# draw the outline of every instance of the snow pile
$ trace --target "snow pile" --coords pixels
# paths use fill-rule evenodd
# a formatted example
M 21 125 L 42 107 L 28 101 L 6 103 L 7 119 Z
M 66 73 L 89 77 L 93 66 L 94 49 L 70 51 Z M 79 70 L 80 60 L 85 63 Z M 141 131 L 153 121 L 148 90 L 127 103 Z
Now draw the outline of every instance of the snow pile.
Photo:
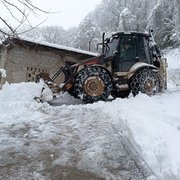
M 32 118 L 29 117 L 32 115 L 32 112 L 29 112 L 30 107 L 31 108 L 36 110 L 42 104 L 38 104 L 34 99 L 35 96 L 39 96 L 42 88 L 42 84 L 30 83 L 25 83 L 11 84 L 5 83 L 7 84 L 4 84 L 2 89 L 0 92 L 0 118 L 0 124 L 10 124 L 15 122 L 17 123 L 21 122 L 28 121 Z
M 6 70 L 2 69 L 0 69 L 0 77 L 6 77 Z
M 77 99 L 72 96 L 67 92 L 60 94 L 56 96 L 58 98 L 56 99 L 51 99 L 49 102 L 49 104 L 54 106 L 65 105 L 72 105 L 83 104 L 83 102 L 79 99 Z M 43 92 L 43 96 L 45 100 L 48 98 L 44 97 L 44 93 Z
M 157 175 L 163 179 L 165 179 L 168 174 L 171 178 L 173 174 L 180 179 L 180 140 L 180 115 L 179 111 L 180 103 L 180 92 L 176 92 L 172 94 L 168 94 L 168 93 L 152 97 L 149 97 L 143 94 L 138 95 L 136 98 L 131 97 L 127 99 L 118 99 L 109 104 L 103 105 L 102 109 L 106 113 L 110 114 L 113 118 L 116 126 L 120 126 L 121 124 L 125 124 L 126 128 L 131 130 L 133 137 L 135 141 L 140 147 L 137 151 L 142 151 L 141 154 L 142 156 L 151 168 Z
M 168 66 L 168 79 L 169 83 L 168 85 L 170 89 L 174 89 L 178 88 L 179 90 L 180 86 L 180 46 L 179 48 L 168 50 L 165 52 L 165 57 L 167 58 Z
M 141 93 L 135 98 L 131 96 L 126 99 L 117 99 L 111 102 L 100 102 L 86 105 L 74 99 L 66 94 L 62 95 L 63 100 L 66 104 L 59 107 L 51 106 L 46 103 L 37 103 L 33 98 L 40 95 L 41 89 L 44 86 L 42 82 L 38 84 L 34 83 L 5 84 L 0 92 L 0 153 L 0 168 L 12 163 L 12 158 L 7 155 L 12 153 L 27 157 L 22 160 L 23 163 L 29 157 L 28 163 L 29 171 L 21 169 L 25 176 L 18 174 L 20 180 L 28 175 L 25 173 L 33 172 L 30 178 L 36 178 L 37 175 L 43 178 L 52 178 L 53 174 L 42 175 L 41 172 L 45 172 L 45 168 L 61 166 L 68 167 L 74 166 L 78 169 L 83 170 L 111 179 L 117 179 L 122 178 L 121 168 L 124 161 L 121 161 L 122 156 L 126 156 L 126 152 L 121 149 L 121 139 L 124 137 L 131 142 L 136 150 L 143 158 L 151 169 L 159 179 L 180 179 L 180 115 L 179 111 L 180 103 L 180 73 L 180 55 L 180 51 L 177 49 L 165 53 L 169 63 L 168 78 L 168 90 L 165 92 L 156 96 L 150 97 Z M 128 171 L 122 171 L 128 177 Z M 48 158 L 48 163 L 43 161 Z M 11 169 L 20 165 L 16 164 Z M 125 167 L 131 167 L 126 164 Z

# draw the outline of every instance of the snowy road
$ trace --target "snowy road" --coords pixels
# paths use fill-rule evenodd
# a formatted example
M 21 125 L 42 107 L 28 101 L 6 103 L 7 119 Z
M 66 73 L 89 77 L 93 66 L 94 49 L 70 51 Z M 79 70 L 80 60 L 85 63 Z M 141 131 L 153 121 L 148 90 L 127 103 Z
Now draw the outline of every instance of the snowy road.
M 0 114 L 1 112 L 0 122 L 0 179 L 48 179 L 120 179 L 124 180 L 128 179 L 139 180 L 147 179 L 148 176 L 152 175 L 156 168 L 166 168 L 170 166 L 172 162 L 167 163 L 169 156 L 167 149 L 169 145 L 168 141 L 172 141 L 171 136 L 178 139 L 180 136 L 179 128 L 180 128 L 179 118 L 173 106 L 170 113 L 167 112 L 169 102 L 175 103 L 176 108 L 178 101 L 180 104 L 180 91 L 177 89 L 150 98 L 144 94 L 140 95 L 135 98 L 131 97 L 127 99 L 118 99 L 111 102 L 101 102 L 86 105 L 84 104 L 64 106 L 51 106 L 46 103 L 41 104 L 36 102 L 32 99 L 34 93 L 38 92 L 39 86 L 33 83 L 21 83 L 23 84 L 6 85 L 0 95 L 3 100 L 3 93 L 8 94 L 0 104 L 1 105 Z M 169 130 L 176 133 L 177 138 L 172 133 L 168 140 L 164 136 Z M 28 89 L 32 89 L 31 93 L 24 99 L 24 94 Z M 176 139 L 172 146 L 176 148 L 173 153 L 178 151 Z M 165 158 L 164 153 L 167 153 L 167 161 Z M 16 98 L 12 101 L 15 92 Z M 168 117 L 164 122 L 164 116 Z M 158 129 L 162 127 L 162 132 Z M 172 174 L 167 176 L 172 178 Z M 152 141 L 153 145 L 149 145 Z M 157 111 L 154 107 L 157 106 Z
M 43 105 L 36 113 L 35 117 L 41 117 L 38 119 L 33 119 L 32 121 L 9 124 L 1 129 L 1 134 L 5 134 L 5 138 L 1 137 L 1 153 L 0 166 L 0 179 L 30 179 L 34 178 L 51 179 L 89 179 L 100 179 L 100 177 L 108 179 L 138 179 L 146 179 L 151 173 L 135 150 L 127 137 L 128 131 L 123 130 L 124 126 L 117 127 L 112 124 L 110 116 L 102 112 L 99 108 L 95 109 L 87 108 L 86 105 L 71 107 L 50 107 L 47 105 Z M 29 111 L 34 111 L 30 107 Z

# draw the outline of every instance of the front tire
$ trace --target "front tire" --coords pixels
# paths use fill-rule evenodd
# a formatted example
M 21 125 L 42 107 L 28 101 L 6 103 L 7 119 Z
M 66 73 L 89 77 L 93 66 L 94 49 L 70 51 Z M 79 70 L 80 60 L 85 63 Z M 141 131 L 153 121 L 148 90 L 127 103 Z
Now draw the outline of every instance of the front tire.
M 112 81 L 110 76 L 107 70 L 101 67 L 97 66 L 89 66 L 89 67 L 82 69 L 77 75 L 75 79 L 75 84 L 74 88 L 76 93 L 76 96 L 80 98 L 83 102 L 87 103 L 91 103 L 96 102 L 101 100 L 105 101 L 111 93 L 112 89 Z

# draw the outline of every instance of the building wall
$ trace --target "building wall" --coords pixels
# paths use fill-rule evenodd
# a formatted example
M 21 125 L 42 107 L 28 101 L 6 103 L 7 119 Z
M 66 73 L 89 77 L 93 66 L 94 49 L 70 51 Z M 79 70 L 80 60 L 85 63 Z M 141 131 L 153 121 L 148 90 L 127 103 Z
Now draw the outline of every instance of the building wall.
M 16 45 L 11 47 L 7 49 L 7 53 L 4 55 L 6 60 L 4 69 L 5 68 L 7 72 L 7 76 L 6 80 L 11 83 L 16 83 L 23 82 L 34 81 L 37 74 L 41 72 L 46 72 L 50 74 L 51 77 L 56 71 L 57 71 L 59 67 L 63 66 L 65 61 L 77 62 L 78 60 L 77 58 L 70 56 L 68 56 L 67 52 L 66 54 L 61 51 L 52 51 L 44 49 L 38 50 L 40 49 L 35 49 L 27 48 L 23 46 Z

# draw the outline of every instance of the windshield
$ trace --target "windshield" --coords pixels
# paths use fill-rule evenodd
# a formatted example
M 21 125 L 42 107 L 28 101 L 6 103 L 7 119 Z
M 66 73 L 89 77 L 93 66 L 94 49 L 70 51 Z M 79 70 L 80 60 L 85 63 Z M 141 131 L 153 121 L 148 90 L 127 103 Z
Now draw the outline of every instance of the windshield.
M 106 58 L 114 55 L 113 52 L 115 52 L 117 49 L 119 38 L 112 38 L 107 40 L 107 44 L 105 48 L 105 56 Z
M 129 35 L 125 35 L 127 36 L 122 36 L 120 42 L 120 59 L 123 60 L 134 60 L 136 58 L 137 50 L 137 37 L 136 37 Z

